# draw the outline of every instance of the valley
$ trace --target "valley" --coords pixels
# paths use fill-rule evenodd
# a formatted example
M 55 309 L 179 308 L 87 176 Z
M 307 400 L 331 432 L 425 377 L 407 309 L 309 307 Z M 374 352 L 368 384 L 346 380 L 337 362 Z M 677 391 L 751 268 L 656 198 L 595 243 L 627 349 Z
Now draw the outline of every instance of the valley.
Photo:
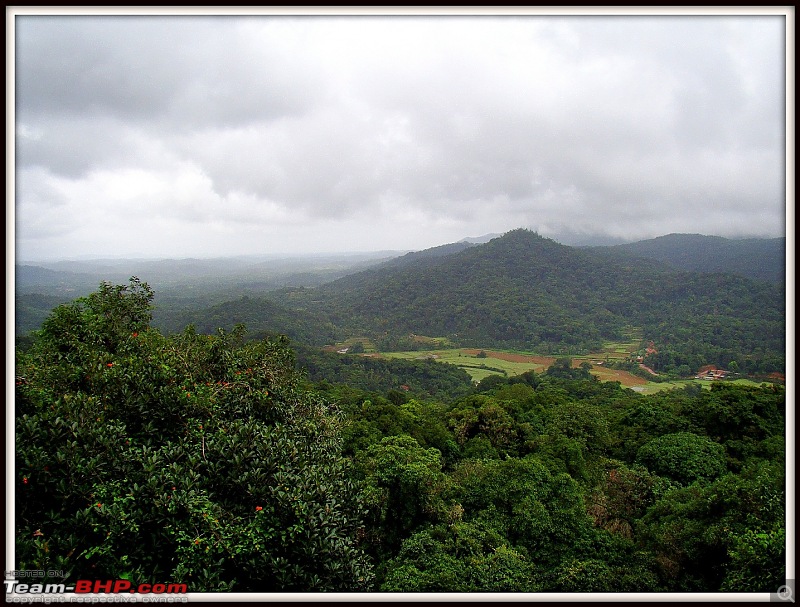
M 90 291 L 97 280 L 117 280 L 126 273 L 142 270 L 154 276 L 154 326 L 165 333 L 181 332 L 189 324 L 206 334 L 244 324 L 250 340 L 284 333 L 295 343 L 320 348 L 335 342 L 345 348 L 355 334 L 363 349 L 401 358 L 400 352 L 456 349 L 518 352 L 553 360 L 562 357 L 592 364 L 596 375 L 637 386 L 633 368 L 607 368 L 639 351 L 638 363 L 663 379 L 690 379 L 706 364 L 726 370 L 731 363 L 740 375 L 758 378 L 785 371 L 785 284 L 775 282 L 777 269 L 784 268 L 785 240 L 739 241 L 693 235 L 672 235 L 629 245 L 579 248 L 565 246 L 526 230 L 515 230 L 484 243 L 460 242 L 411 253 L 387 252 L 292 259 L 237 258 L 226 264 L 225 260 L 102 261 L 49 264 L 48 268 L 18 267 L 16 287 L 16 326 L 19 339 L 38 327 L 53 307 Z M 471 376 L 480 380 L 489 370 L 470 367 Z M 741 260 L 758 258 L 758 263 L 745 263 Z M 696 258 L 707 254 L 702 265 Z M 512 373 L 498 362 L 494 366 Z
M 166 264 L 199 272 L 154 286 L 135 277 L 120 285 L 104 279 L 96 290 L 80 293 L 104 273 L 21 270 L 17 300 L 15 367 L 15 528 L 19 569 L 68 570 L 83 578 L 156 577 L 185 584 L 193 592 L 771 592 L 785 580 L 786 450 L 787 438 L 785 285 L 731 273 L 702 273 L 616 250 L 588 251 L 562 245 L 518 229 L 483 244 L 464 243 L 331 269 L 294 273 L 265 282 L 263 271 L 215 277 L 193 264 Z
M 7 602 L 604 602 L 785 601 L 794 585 L 795 359 L 794 7 L 256 6 L 7 7 L 7 283 L 6 330 L 13 335 L 13 364 L 7 364 Z
M 368 350 L 362 354 L 348 354 L 377 358 L 422 361 L 433 361 L 444 364 L 448 364 L 464 370 L 469 374 L 473 382 L 477 384 L 491 375 L 498 375 L 507 378 L 517 376 L 530 371 L 541 374 L 557 360 L 554 356 L 544 356 L 516 351 L 505 351 L 474 349 L 452 348 L 421 351 L 389 352 L 372 352 Z M 609 366 L 609 362 L 626 360 L 636 351 L 631 343 L 626 350 L 621 350 L 618 344 L 609 344 L 606 350 L 590 354 L 571 357 L 572 368 L 578 368 L 584 363 L 591 365 L 589 372 L 601 382 L 619 382 L 622 387 L 631 389 L 642 394 L 652 394 L 660 391 L 673 389 L 695 384 L 707 389 L 711 388 L 711 382 L 697 378 L 651 381 L 623 369 L 619 369 Z M 764 382 L 741 378 L 725 380 L 742 385 L 757 386 Z M 348 347 L 344 343 L 331 348 L 346 356 Z

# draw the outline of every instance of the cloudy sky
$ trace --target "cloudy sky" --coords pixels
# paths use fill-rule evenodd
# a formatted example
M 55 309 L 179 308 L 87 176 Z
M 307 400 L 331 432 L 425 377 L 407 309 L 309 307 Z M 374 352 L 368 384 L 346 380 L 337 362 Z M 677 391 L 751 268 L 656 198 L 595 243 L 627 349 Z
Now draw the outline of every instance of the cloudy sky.
M 786 43 L 784 15 L 640 16 L 460 16 L 118 15 L 91 16 L 16 12 L 13 44 L 15 76 L 15 241 L 18 260 L 108 256 L 196 257 L 241 254 L 421 249 L 470 237 L 527 226 L 546 236 L 597 234 L 636 240 L 676 232 L 769 237 L 786 235 Z

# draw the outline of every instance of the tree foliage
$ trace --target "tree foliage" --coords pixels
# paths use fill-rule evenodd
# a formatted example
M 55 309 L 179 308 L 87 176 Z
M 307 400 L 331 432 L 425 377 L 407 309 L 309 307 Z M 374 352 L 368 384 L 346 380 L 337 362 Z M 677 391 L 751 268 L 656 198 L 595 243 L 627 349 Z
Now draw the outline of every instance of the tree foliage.
M 724 446 L 709 439 L 686 431 L 681 433 L 667 434 L 651 440 L 642 446 L 637 453 L 637 461 L 656 474 L 667 477 L 682 484 L 690 484 L 696 481 L 712 480 L 726 471 Z
M 83 578 L 119 578 L 187 582 L 190 591 L 230 590 L 251 591 L 368 589 L 372 580 L 371 564 L 358 544 L 364 510 L 341 453 L 341 416 L 326 400 L 300 389 L 291 352 L 283 341 L 242 342 L 243 330 L 211 336 L 198 334 L 191 328 L 167 339 L 149 327 L 151 290 L 134 278 L 128 286 L 103 285 L 89 297 L 58 308 L 44 324 L 34 346 L 17 360 L 16 493 L 18 568 L 23 569 L 61 569 Z
M 711 389 L 687 388 L 647 396 L 598 380 L 563 356 L 546 372 L 489 378 L 470 388 L 436 363 L 390 364 L 363 362 L 363 357 L 296 355 L 285 338 L 249 339 L 245 327 L 199 333 L 193 325 L 166 337 L 151 326 L 152 290 L 134 277 L 127 285 L 102 284 L 96 293 L 55 309 L 16 360 L 16 450 L 15 487 L 17 564 L 20 569 L 64 570 L 84 579 L 186 582 L 191 591 L 583 592 L 773 592 L 785 579 L 785 392 L 778 386 L 713 385 Z

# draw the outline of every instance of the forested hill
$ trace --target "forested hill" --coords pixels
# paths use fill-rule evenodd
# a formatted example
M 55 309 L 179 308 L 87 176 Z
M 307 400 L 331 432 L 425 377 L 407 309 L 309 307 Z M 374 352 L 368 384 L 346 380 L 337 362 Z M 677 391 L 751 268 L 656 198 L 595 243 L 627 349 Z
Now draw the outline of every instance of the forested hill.
M 454 344 L 477 347 L 517 348 L 547 354 L 580 354 L 600 348 L 604 342 L 627 339 L 632 330 L 657 346 L 657 358 L 648 362 L 656 369 L 689 371 L 713 362 L 724 366 L 735 360 L 739 369 L 760 372 L 783 371 L 785 356 L 785 285 L 731 275 L 680 271 L 669 265 L 617 247 L 579 248 L 566 246 L 527 230 L 514 230 L 485 244 L 457 243 L 413 253 L 316 287 L 290 288 L 271 292 L 251 290 L 248 297 L 233 289 L 211 303 L 201 284 L 178 296 L 165 297 L 156 302 L 154 324 L 166 332 L 176 332 L 192 322 L 201 332 L 214 332 L 217 327 L 229 329 L 238 323 L 246 324 L 252 337 L 279 332 L 307 345 L 320 345 L 356 336 L 370 337 L 380 350 L 408 349 L 409 334 L 449 338 Z M 31 313 L 17 318 L 38 319 L 49 301 L 28 301 Z M 678 242 L 668 236 L 664 242 Z
M 229 331 L 237 324 L 245 325 L 249 339 L 262 339 L 268 336 L 285 335 L 294 342 L 306 344 L 320 345 L 336 341 L 339 336 L 323 314 L 288 309 L 267 298 L 245 296 L 198 310 L 185 308 L 174 310 L 169 308 L 154 311 L 153 325 L 165 334 L 178 333 L 190 324 L 194 326 L 195 330 L 203 334 L 214 334 L 219 327 Z
M 419 251 L 410 252 L 404 255 L 389 260 L 377 267 L 398 267 L 407 266 L 413 264 L 423 264 L 427 262 L 435 262 L 441 258 L 460 252 L 476 245 L 475 243 L 461 241 L 461 242 L 442 245 Z
M 685 273 L 630 257 L 615 261 L 607 254 L 565 246 L 526 230 L 515 230 L 487 243 L 445 256 L 425 258 L 425 262 L 370 269 L 315 288 L 284 293 L 283 304 L 327 314 L 333 325 L 355 334 L 371 334 L 389 349 L 393 337 L 411 333 L 448 337 L 461 344 L 514 347 L 546 352 L 575 352 L 599 346 L 604 340 L 619 339 L 630 326 L 643 329 L 645 337 L 667 347 L 678 347 L 698 357 L 735 357 L 758 351 L 783 358 L 785 339 L 784 287 L 729 275 Z
M 670 234 L 652 239 L 608 247 L 598 247 L 594 249 L 607 249 L 629 253 L 637 256 L 660 261 L 680 270 L 708 273 L 721 272 L 734 274 L 757 280 L 763 280 L 778 284 L 785 282 L 786 238 L 764 239 L 728 239 L 717 236 L 709 236 L 697 234 Z
M 84 579 L 129 580 L 130 587 L 160 579 L 179 593 L 463 592 L 543 592 L 753 593 L 775 592 L 787 579 L 786 389 L 776 385 L 746 386 L 721 381 L 646 395 L 594 378 L 586 367 L 572 368 L 568 358 L 557 359 L 547 371 L 485 378 L 475 387 L 463 369 L 430 361 L 393 361 L 301 350 L 296 358 L 285 339 L 244 341 L 240 331 L 205 336 L 190 329 L 166 337 L 150 325 L 154 291 L 136 278 L 127 285 L 108 285 L 52 312 L 29 347 L 16 352 L 14 369 L 15 451 L 13 472 L 15 560 L 18 571 L 49 570 L 43 583 L 62 584 Z M 31 579 L 11 573 L 6 583 L 19 589 Z

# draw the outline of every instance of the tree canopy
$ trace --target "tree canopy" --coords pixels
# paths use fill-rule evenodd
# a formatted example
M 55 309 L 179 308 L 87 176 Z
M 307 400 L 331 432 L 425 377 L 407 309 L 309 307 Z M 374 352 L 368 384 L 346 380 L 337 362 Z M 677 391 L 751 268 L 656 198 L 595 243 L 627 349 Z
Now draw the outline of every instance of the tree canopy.
M 192 329 L 165 338 L 149 326 L 151 289 L 135 278 L 126 286 L 102 285 L 97 293 L 56 309 L 43 326 L 33 347 L 17 359 L 17 474 L 16 493 L 18 569 L 65 570 L 86 578 L 164 579 L 187 583 L 190 591 L 268 591 L 369 589 L 373 567 L 359 546 L 363 509 L 347 472 L 347 461 L 340 457 L 342 417 L 333 404 L 300 388 L 292 354 L 284 340 L 243 343 L 241 330 L 201 336 Z
M 190 592 L 775 592 L 786 576 L 786 497 L 785 390 L 775 385 L 714 384 L 707 390 L 691 387 L 647 396 L 596 378 L 564 357 L 543 372 L 493 378 L 465 387 L 462 372 L 444 372 L 433 363 L 361 363 L 354 357 L 297 356 L 285 336 L 249 340 L 244 326 L 200 332 L 193 325 L 167 336 L 152 327 L 152 289 L 133 277 L 126 286 L 103 283 L 93 294 L 55 308 L 26 348 L 16 350 L 15 405 L 15 533 L 17 569 L 64 571 L 76 578 L 186 583 Z

